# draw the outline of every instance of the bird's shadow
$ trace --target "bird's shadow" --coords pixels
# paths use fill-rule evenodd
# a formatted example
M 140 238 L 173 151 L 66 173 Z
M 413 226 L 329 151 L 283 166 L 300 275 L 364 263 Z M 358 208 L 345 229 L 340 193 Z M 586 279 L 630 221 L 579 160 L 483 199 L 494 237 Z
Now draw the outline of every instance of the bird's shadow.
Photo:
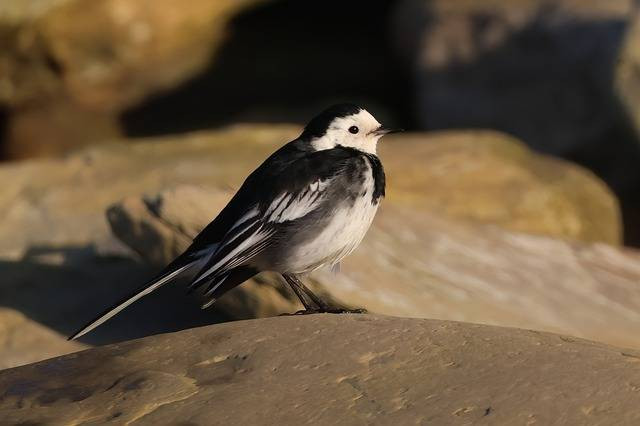
M 69 336 L 106 309 L 116 303 L 158 272 L 150 267 L 130 258 L 99 255 L 92 246 L 69 247 L 34 247 L 19 261 L 0 260 L 0 306 L 17 310 L 29 318 L 65 336 Z M 151 294 L 125 310 L 111 320 L 79 340 L 92 345 L 106 344 L 161 333 L 226 321 L 232 319 L 214 309 L 202 310 L 193 298 L 185 296 L 185 288 L 179 285 L 168 285 Z

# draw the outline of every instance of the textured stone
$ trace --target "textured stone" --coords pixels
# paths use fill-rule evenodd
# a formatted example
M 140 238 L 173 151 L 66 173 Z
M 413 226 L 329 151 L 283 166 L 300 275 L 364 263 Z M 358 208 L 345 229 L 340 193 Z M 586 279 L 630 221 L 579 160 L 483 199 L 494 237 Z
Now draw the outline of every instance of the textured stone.
M 205 65 L 224 38 L 225 24 L 235 13 L 258 1 L 218 1 L 194 0 L 180 4 L 165 0 L 68 0 L 64 1 L 10 0 L 1 6 L 1 29 L 7 36 L 3 40 L 0 100 L 12 105 L 23 105 L 35 100 L 64 94 L 80 105 L 95 109 L 118 111 L 142 99 L 149 94 L 183 81 Z
M 164 0 L 4 0 L 0 6 L 0 103 L 8 108 L 4 158 L 20 158 L 58 154 L 83 145 L 112 138 L 120 132 L 118 116 L 125 108 L 138 104 L 149 96 L 169 89 L 188 80 L 208 66 L 212 57 L 225 39 L 227 23 L 238 13 L 259 2 L 255 0 L 193 0 L 181 3 Z
M 640 252 L 601 244 L 588 244 L 506 231 L 497 227 L 458 222 L 412 207 L 404 206 L 397 200 L 385 200 L 362 245 L 342 263 L 340 274 L 321 269 L 307 280 L 321 294 L 339 304 L 354 307 L 364 307 L 373 312 L 397 316 L 438 318 L 532 328 L 570 334 L 625 346 L 640 347 L 640 286 Z M 176 246 L 175 241 L 182 238 L 180 216 L 166 218 L 160 209 L 157 216 L 126 207 L 137 202 L 135 198 L 118 205 L 135 227 L 147 229 L 150 235 L 138 239 L 117 221 L 112 223 L 115 234 L 123 236 L 134 250 L 151 262 L 158 262 L 158 248 L 169 254 L 160 265 L 166 264 L 187 247 L 188 241 Z M 167 206 L 189 196 L 195 211 L 218 197 L 212 192 L 186 187 L 158 196 Z M 283 284 L 266 276 L 262 282 L 269 282 L 275 289 Z M 241 285 L 237 290 L 251 294 L 252 290 Z M 202 228 L 209 220 L 209 215 L 202 215 Z M 286 292 L 283 296 L 291 303 L 292 296 Z M 162 236 L 168 230 L 172 230 L 168 239 Z M 150 242 L 154 243 L 152 249 L 146 252 Z M 226 295 L 217 302 L 226 303 Z M 194 222 L 190 214 L 185 217 Z
M 624 42 L 619 53 L 614 82 L 617 96 L 626 115 L 635 133 L 636 141 L 640 143 L 640 36 L 640 9 L 633 14 L 633 20 L 626 33 Z
M 602 241 L 617 245 L 621 240 L 621 222 L 618 204 L 610 190 L 592 173 L 570 163 L 534 153 L 519 141 L 502 133 L 487 131 L 446 131 L 421 134 L 409 134 L 382 143 L 381 153 L 389 179 L 388 202 L 399 205 L 410 205 L 448 217 L 476 222 L 497 224 L 508 229 L 586 241 Z
M 30 246 L 76 246 L 90 244 L 111 247 L 113 243 L 104 213 L 110 205 L 129 196 L 147 195 L 149 202 L 159 193 L 186 184 L 210 188 L 217 194 L 225 190 L 229 198 L 250 171 L 279 146 L 298 135 L 299 126 L 254 126 L 242 125 L 214 132 L 201 132 L 188 135 L 150 139 L 132 144 L 114 144 L 86 149 L 62 159 L 35 160 L 0 166 L 0 180 L 13 183 L 0 187 L 0 257 L 20 258 Z M 616 200 L 605 186 L 589 172 L 567 163 L 533 154 L 512 138 L 493 132 L 476 131 L 416 134 L 385 138 L 380 147 L 380 154 L 387 168 L 388 182 L 387 204 L 410 205 L 456 218 L 485 223 L 493 223 L 516 230 L 591 241 L 620 242 L 620 219 Z M 220 204 L 197 207 L 209 211 L 208 217 L 213 218 L 222 206 L 223 195 L 214 195 Z M 181 215 L 191 215 L 192 208 L 184 207 Z M 185 203 L 192 205 L 192 199 L 184 199 Z
M 0 372 L 0 415 L 9 424 L 75 424 L 82 423 L 191 424 L 195 425 L 230 424 L 414 424 L 528 424 L 605 424 L 632 425 L 640 422 L 640 353 L 564 336 L 524 330 L 432 320 L 407 319 L 362 315 L 315 315 L 304 317 L 286 317 L 220 324 L 103 347 Z
M 144 194 L 154 195 L 163 190 L 185 184 L 205 185 L 214 188 L 227 188 L 236 184 L 278 144 L 295 137 L 299 128 L 291 126 L 239 126 L 216 132 L 203 132 L 180 137 L 157 138 L 130 144 L 111 144 L 87 149 L 60 159 L 45 159 L 0 165 L 0 178 L 12 184 L 0 187 L 0 236 L 0 257 L 19 259 L 31 246 L 45 246 L 54 247 L 92 245 L 110 248 L 114 243 L 106 221 L 105 212 L 110 205 L 128 196 Z
M 87 345 L 77 342 L 66 341 L 66 337 L 62 336 L 26 317 L 22 313 L 6 308 L 0 308 L 0 361 L 0 369 L 8 368 L 41 360 L 47 358 L 84 349 Z
M 398 3 L 394 28 L 396 43 L 414 77 L 416 116 L 424 129 L 459 128 L 492 128 L 514 134 L 536 149 L 555 154 L 567 155 L 599 148 L 615 135 L 612 130 L 620 127 L 619 114 L 612 91 L 611 80 L 616 61 L 616 54 L 623 42 L 625 30 L 634 6 L 634 0 L 520 0 L 514 1 L 480 0 L 453 1 L 445 0 L 406 0 Z
M 344 263 L 341 275 L 319 272 L 309 282 L 320 294 L 343 304 L 368 307 L 371 311 L 407 316 L 438 317 L 553 330 L 628 346 L 638 346 L 637 257 L 634 252 L 606 246 L 587 246 L 528 235 L 506 233 L 494 226 L 573 239 L 616 242 L 619 229 L 616 201 L 597 179 L 575 166 L 535 155 L 511 138 L 492 132 L 448 132 L 429 134 L 409 134 L 384 140 L 379 151 L 387 168 L 388 196 L 363 246 Z M 0 166 L 0 179 L 11 184 L 0 187 L 0 298 L 5 306 L 23 313 L 38 324 L 51 329 L 60 340 L 148 279 L 185 246 L 189 238 L 216 215 L 251 170 L 280 144 L 297 136 L 299 126 L 238 126 L 224 130 L 95 147 L 60 159 L 34 160 Z M 168 286 L 134 305 L 82 341 L 91 344 L 102 344 L 231 319 L 269 316 L 300 309 L 292 294 L 274 276 L 262 275 L 227 294 L 211 310 L 201 311 L 195 299 L 184 297 L 183 285 Z M 14 365 L 56 354 L 45 350 L 40 357 L 11 358 L 3 365 Z M 118 239 L 112 233 L 107 219 L 111 220 Z

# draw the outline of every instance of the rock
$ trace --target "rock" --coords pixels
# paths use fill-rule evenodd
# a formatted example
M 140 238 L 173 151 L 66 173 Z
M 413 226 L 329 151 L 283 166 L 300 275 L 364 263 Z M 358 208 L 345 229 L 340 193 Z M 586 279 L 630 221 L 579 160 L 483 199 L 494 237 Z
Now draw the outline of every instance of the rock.
M 230 195 L 227 191 L 205 190 L 187 186 L 171 190 L 151 199 L 142 200 L 137 197 L 131 197 L 111 207 L 106 214 L 114 234 L 145 260 L 159 270 L 184 251 L 190 243 L 193 237 L 212 220 L 212 206 L 217 211 L 225 205 Z M 229 297 L 219 301 L 215 307 L 233 318 L 246 318 L 265 317 L 298 310 L 297 300 L 294 294 L 282 285 L 281 279 L 267 273 L 264 277 L 253 279 L 231 292 Z
M 117 143 L 94 147 L 69 155 L 62 159 L 42 159 L 0 165 L 0 178 L 13 184 L 0 187 L 0 218 L 0 258 L 20 259 L 32 247 L 74 247 L 92 245 L 100 252 L 114 250 L 116 245 L 107 224 L 105 212 L 110 205 L 126 197 L 145 193 L 153 195 L 170 187 L 191 184 L 224 189 L 237 184 L 278 144 L 295 137 L 300 128 L 291 126 L 238 126 L 215 132 L 195 133 L 187 136 L 158 138 L 133 144 Z
M 612 130 L 619 127 L 619 117 L 610 83 L 616 60 L 616 53 L 621 45 L 628 19 L 634 7 L 634 0 L 615 0 L 604 2 L 597 0 L 530 0 L 506 2 L 491 0 L 458 1 L 438 0 L 404 0 L 397 5 L 394 29 L 396 44 L 415 78 L 417 119 L 424 129 L 457 128 L 493 128 L 514 134 L 536 149 L 549 153 L 567 155 L 581 150 L 598 148 L 614 137 Z
M 120 126 L 114 114 L 95 111 L 88 111 L 71 103 L 56 99 L 56 102 L 37 104 L 7 113 L 7 123 L 0 149 L 0 158 L 6 160 L 24 159 L 34 157 L 58 156 L 62 153 L 68 152 L 92 142 L 108 140 L 120 140 Z
M 168 264 L 167 259 L 171 260 L 178 256 L 190 243 L 192 239 L 181 231 L 179 227 L 167 222 L 161 217 L 154 214 L 143 200 L 137 197 L 131 197 L 108 209 L 107 215 L 115 235 L 151 264 L 162 266 Z M 200 191 L 206 198 L 210 192 Z M 208 212 L 202 218 L 209 217 Z M 205 222 L 200 229 L 204 229 Z
M 98 348 L 0 372 L 0 411 L 5 422 L 12 424 L 56 423 L 189 424 L 359 424 L 380 423 L 487 424 L 554 423 L 559 419 L 568 424 L 637 424 L 640 420 L 639 370 L 640 352 L 558 335 L 524 330 L 432 320 L 407 319 L 362 315 L 315 315 L 304 317 L 285 317 L 229 323 L 178 332 Z
M 341 274 L 321 270 L 312 275 L 311 282 L 316 291 L 338 304 L 354 307 L 364 307 L 373 312 L 397 316 L 438 318 L 532 328 L 565 333 L 630 347 L 640 347 L 640 287 L 640 253 L 599 243 L 592 245 L 506 231 L 494 226 L 475 226 L 446 219 L 425 211 L 401 206 L 397 200 L 386 200 L 362 245 L 342 263 Z M 184 227 L 178 216 L 171 218 L 160 209 L 155 217 L 148 211 L 129 208 L 139 199 L 134 198 L 112 208 L 134 226 L 122 226 L 122 218 L 111 222 L 115 234 L 122 236 L 133 249 L 149 261 L 165 265 L 188 246 L 188 241 L 175 244 L 184 234 L 176 230 Z M 180 205 L 178 201 L 191 197 L 195 212 L 219 196 L 209 191 L 186 187 L 159 195 L 163 205 Z M 138 237 L 129 228 L 148 230 L 149 235 Z M 276 288 L 283 285 L 272 278 L 264 278 Z M 170 254 L 160 263 L 158 252 Z M 209 214 L 202 216 L 202 227 L 209 221 Z M 291 304 L 292 294 L 281 295 Z M 145 253 L 150 242 L 154 242 L 154 248 Z M 162 235 L 169 230 L 171 234 L 167 239 Z M 189 213 L 187 221 L 195 222 Z M 233 316 L 233 310 L 223 310 Z
M 361 246 L 343 263 L 341 273 L 337 275 L 322 270 L 314 279 L 338 301 L 353 306 L 364 306 L 373 312 L 399 316 L 436 318 L 530 328 L 573 335 L 627 347 L 640 347 L 640 286 L 640 253 L 634 250 L 619 248 L 600 243 L 586 244 L 527 234 L 509 232 L 493 226 L 473 226 L 452 221 L 428 214 L 385 205 Z
M 179 4 L 170 1 L 126 0 L 67 0 L 63 1 L 7 0 L 0 7 L 0 102 L 10 107 L 5 154 L 15 158 L 54 153 L 92 141 L 113 137 L 118 128 L 117 115 L 125 109 L 140 102 L 149 96 L 182 83 L 206 67 L 224 39 L 226 24 L 238 12 L 256 4 L 257 0 L 217 1 L 197 0 Z M 41 133 L 34 133 L 34 126 Z
M 572 333 L 606 341 L 636 344 L 634 308 L 638 312 L 633 285 L 635 258 L 633 252 L 611 248 L 601 249 L 614 264 L 599 264 L 610 276 L 597 269 L 582 269 L 575 258 L 557 255 L 575 245 L 544 238 L 506 233 L 494 228 L 477 227 L 479 223 L 579 239 L 613 241 L 619 226 L 614 199 L 598 180 L 579 168 L 532 154 L 510 138 L 491 132 L 451 132 L 390 138 L 381 145 L 381 155 L 387 165 L 388 195 L 370 236 L 336 276 L 320 272 L 310 284 L 325 297 L 352 306 L 365 305 L 377 312 L 483 321 L 506 325 L 522 325 Z M 299 126 L 236 126 L 225 130 L 92 147 L 60 159 L 34 160 L 0 166 L 0 180 L 13 183 L 0 189 L 0 301 L 65 337 L 151 277 L 187 244 L 188 238 L 216 215 L 249 172 L 280 144 L 297 136 Z M 262 275 L 227 294 L 212 309 L 201 312 L 196 301 L 184 297 L 184 285 L 168 286 L 139 302 L 82 341 L 91 344 L 102 344 L 232 319 L 268 316 L 299 309 L 290 292 L 274 276 Z M 559 297 L 545 286 L 557 287 L 556 276 L 559 266 L 545 268 L 544 261 L 568 262 Z M 605 330 L 603 325 L 589 329 L 608 315 L 618 331 Z M 559 305 L 558 300 L 577 300 L 575 310 Z M 110 208 L 109 218 L 122 242 L 112 234 L 105 213 Z M 525 248 L 512 248 L 512 240 L 526 240 Z M 579 246 L 578 252 L 589 252 L 593 246 Z M 458 259 L 469 260 L 470 264 L 451 264 Z M 535 280 L 542 273 L 548 285 Z M 546 247 L 556 247 L 558 251 L 546 254 Z M 488 259 L 482 268 L 475 258 Z M 497 250 L 493 264 L 489 255 Z
M 76 351 L 86 348 L 85 344 L 67 341 L 66 336 L 62 336 L 25 317 L 22 313 L 6 308 L 0 308 L 0 346 L 2 350 L 0 358 L 0 369 L 9 368 Z
M 597 0 L 523 0 L 502 2 L 493 0 L 403 0 L 396 3 L 391 26 L 395 48 L 400 58 L 398 62 L 412 81 L 412 106 L 418 127 L 427 130 L 457 128 L 492 128 L 514 135 L 536 150 L 570 159 L 592 170 L 609 185 L 620 199 L 624 218 L 626 243 L 635 246 L 640 244 L 640 150 L 638 126 L 633 123 L 637 113 L 638 74 L 635 70 L 638 56 L 637 2 L 633 0 L 615 0 L 604 2 Z
M 601 241 L 613 244 L 620 244 L 622 228 L 618 204 L 610 190 L 588 171 L 567 162 L 535 154 L 515 139 L 504 134 L 490 131 L 448 131 L 423 134 L 408 134 L 382 143 L 381 153 L 389 178 L 388 203 L 417 206 L 425 210 L 456 219 L 470 220 L 474 222 L 498 224 L 507 229 L 586 241 Z
M 4 306 L 27 316 L 29 320 L 22 321 L 7 319 L 9 341 L 16 341 L 16 351 L 0 351 L 0 359 L 4 366 L 14 366 L 69 352 L 63 346 L 54 344 L 56 340 L 62 341 L 116 300 L 124 296 L 157 273 L 156 269 L 127 258 L 100 256 L 89 248 L 42 248 L 35 249 L 18 261 L 0 260 L 0 298 Z M 193 297 L 185 296 L 185 288 L 179 285 L 169 286 L 145 298 L 112 320 L 109 327 L 101 327 L 81 342 L 92 345 L 110 343 L 170 331 L 174 331 L 243 317 L 243 307 L 248 313 L 243 318 L 250 318 L 259 313 L 265 316 L 287 311 L 288 306 L 275 306 L 276 311 L 266 312 L 263 307 L 269 304 L 269 286 L 260 286 L 257 290 L 251 288 L 250 282 L 246 289 L 239 289 L 245 299 L 230 292 L 228 299 L 216 310 L 201 310 Z M 224 314 L 222 307 L 227 306 L 234 300 L 238 302 L 232 318 Z M 51 330 L 46 334 L 36 330 L 45 328 Z M 52 345 L 44 347 L 45 337 Z M 251 291 L 250 295 L 242 293 Z
M 623 46 L 618 54 L 618 62 L 614 76 L 615 97 L 618 103 L 617 107 L 621 112 L 621 122 L 625 124 L 623 135 L 633 142 L 621 155 L 612 158 L 605 156 L 606 161 L 602 159 L 593 162 L 594 166 L 599 167 L 601 175 L 608 175 L 609 184 L 614 188 L 620 197 L 625 219 L 625 240 L 634 245 L 639 245 L 640 239 L 640 170 L 637 166 L 640 162 L 640 100 L 640 50 L 639 46 L 640 38 L 640 8 L 633 13 L 632 24 L 628 29 Z
M 616 91 L 616 96 L 620 100 L 621 106 L 626 114 L 629 122 L 635 133 L 637 142 L 640 142 L 640 100 L 640 79 L 638 78 L 640 67 L 640 48 L 638 44 L 640 37 L 640 10 L 637 10 L 633 15 L 632 23 L 629 27 L 619 53 L 614 82 Z
M 152 198 L 162 191 L 185 185 L 198 185 L 214 191 L 215 205 L 198 207 L 209 212 L 203 222 L 215 216 L 223 205 L 224 190 L 229 198 L 250 171 L 285 141 L 295 138 L 299 132 L 298 126 L 282 126 L 241 125 L 213 132 L 200 132 L 187 135 L 147 139 L 133 144 L 123 143 L 90 148 L 67 156 L 63 159 L 34 160 L 0 166 L 0 179 L 13 184 L 0 187 L 0 257 L 20 258 L 31 246 L 79 246 L 93 244 L 98 251 L 111 250 L 115 244 L 103 214 L 109 206 L 127 197 L 145 194 Z M 621 224 L 616 200 L 602 183 L 589 172 L 561 161 L 535 155 L 511 138 L 498 133 L 476 131 L 404 135 L 384 140 L 380 149 L 388 174 L 388 204 L 411 205 L 459 219 L 498 224 L 516 230 L 592 241 L 620 243 Z M 182 215 L 192 215 L 178 201 L 175 208 Z M 183 202 L 191 205 L 193 200 L 188 197 Z M 192 225 L 184 224 L 190 232 L 194 230 Z

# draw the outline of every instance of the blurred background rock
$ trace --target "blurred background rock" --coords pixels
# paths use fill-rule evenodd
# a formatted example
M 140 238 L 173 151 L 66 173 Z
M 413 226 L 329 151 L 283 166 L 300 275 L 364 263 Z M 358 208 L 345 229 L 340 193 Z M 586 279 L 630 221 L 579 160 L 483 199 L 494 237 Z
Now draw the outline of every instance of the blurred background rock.
M 633 0 L 523 0 L 504 2 L 493 0 L 410 0 L 357 2 L 319 1 L 222 1 L 192 0 L 178 3 L 164 0 L 5 0 L 0 7 L 0 102 L 2 106 L 2 159 L 7 160 L 59 154 L 79 146 L 123 136 L 147 136 L 223 126 L 238 121 L 303 123 L 314 111 L 336 100 L 350 99 L 366 104 L 384 120 L 415 130 L 454 128 L 492 128 L 513 134 L 538 151 L 570 159 L 590 168 L 612 187 L 621 200 L 625 223 L 625 241 L 632 245 L 640 244 L 640 147 L 638 139 L 638 26 Z
M 4 333 L 15 349 L 5 367 L 43 358 L 47 338 L 58 353 L 78 349 L 60 338 L 144 279 L 179 250 L 216 213 L 248 172 L 278 145 L 297 136 L 301 124 L 326 105 L 345 100 L 363 104 L 383 122 L 413 131 L 384 142 L 381 149 L 389 176 L 388 206 L 365 245 L 339 278 L 318 274 L 316 288 L 343 304 L 366 304 L 381 313 L 468 320 L 560 331 L 622 345 L 640 346 L 631 328 L 640 325 L 640 267 L 637 252 L 619 245 L 640 246 L 640 18 L 633 0 L 374 0 L 370 1 L 198 0 L 5 0 L 0 3 L 0 160 L 0 300 L 11 332 Z M 267 276 L 240 287 L 213 311 L 200 312 L 189 302 L 174 304 L 183 291 L 173 287 L 142 302 L 84 343 L 103 343 L 228 319 L 268 316 L 298 307 L 274 277 Z M 21 342 L 20 329 L 30 318 L 44 327 L 39 345 Z M 370 300 L 360 281 L 383 277 Z M 381 255 L 373 269 L 367 263 L 381 247 L 394 247 L 397 252 Z M 404 233 L 390 237 L 389 226 L 402 220 Z

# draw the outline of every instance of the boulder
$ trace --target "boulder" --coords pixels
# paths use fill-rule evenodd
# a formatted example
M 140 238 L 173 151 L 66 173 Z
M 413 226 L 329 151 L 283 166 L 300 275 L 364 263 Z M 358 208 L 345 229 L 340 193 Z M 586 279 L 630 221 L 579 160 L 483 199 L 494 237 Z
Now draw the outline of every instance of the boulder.
M 250 282 L 230 293 L 215 310 L 201 310 L 193 297 L 186 296 L 184 285 L 168 286 L 142 300 L 113 319 L 108 327 L 101 327 L 82 340 L 82 344 L 65 340 L 72 334 L 114 302 L 157 273 L 157 269 L 126 258 L 99 255 L 89 248 L 42 248 L 34 249 L 20 261 L 0 260 L 0 297 L 5 311 L 0 311 L 0 366 L 7 368 L 78 350 L 89 345 L 104 344 L 240 318 L 252 318 L 256 316 L 270 316 L 296 309 L 280 292 L 286 292 L 282 286 L 275 287 L 265 283 Z M 232 316 L 225 314 L 225 310 L 233 312 Z
M 73 247 L 94 245 L 98 251 L 116 251 L 117 247 L 106 220 L 105 212 L 110 205 L 128 196 L 147 193 L 153 195 L 169 187 L 191 184 L 225 189 L 236 185 L 278 144 L 295 137 L 299 128 L 292 126 L 238 126 L 215 132 L 204 132 L 175 137 L 152 138 L 132 144 L 116 143 L 88 148 L 60 159 L 38 159 L 0 165 L 0 178 L 12 184 L 0 187 L 0 236 L 0 258 L 21 259 L 30 247 Z M 211 217 L 218 212 L 212 210 Z
M 632 22 L 627 30 L 624 41 L 619 51 L 614 83 L 616 91 L 616 95 L 636 136 L 636 142 L 640 142 L 640 81 L 638 77 L 640 74 L 640 9 L 633 14 Z
M 308 281 L 315 290 L 336 304 L 353 307 L 364 307 L 373 312 L 397 316 L 437 318 L 531 328 L 565 333 L 624 346 L 640 347 L 640 286 L 640 253 L 599 243 L 588 244 L 507 231 L 498 227 L 455 221 L 415 207 L 400 206 L 398 201 L 385 200 L 372 227 L 359 248 L 342 263 L 341 272 L 336 274 L 326 270 L 316 271 Z M 134 197 L 112 207 L 109 216 L 113 232 L 149 262 L 164 265 L 184 250 L 189 240 L 181 230 L 186 228 L 185 223 L 195 223 L 192 213 L 220 198 L 215 192 L 184 186 L 156 197 L 167 210 L 167 215 L 161 209 L 151 212 L 148 206 Z M 191 199 L 192 210 L 183 219 L 170 213 L 186 199 Z M 245 292 L 252 295 L 254 284 L 239 286 L 230 300 Z M 284 285 L 272 277 L 264 277 L 262 283 L 269 282 L 275 289 Z M 226 296 L 220 299 L 221 309 L 233 316 L 233 311 L 224 307 Z M 296 302 L 292 294 L 283 293 L 289 303 Z M 203 228 L 210 219 L 206 213 L 200 222 Z M 144 229 L 145 233 L 137 233 L 131 229 Z
M 127 197 L 145 194 L 152 198 L 162 191 L 184 185 L 198 185 L 217 192 L 215 204 L 198 207 L 198 212 L 207 211 L 205 220 L 213 218 L 224 204 L 222 190 L 230 197 L 250 171 L 283 143 L 296 137 L 300 127 L 285 125 L 238 125 L 217 131 L 139 140 L 132 144 L 111 144 L 89 148 L 59 159 L 34 160 L 0 166 L 0 180 L 13 183 L 0 187 L 0 256 L 20 259 L 31 246 L 79 246 L 93 244 L 98 251 L 114 249 L 115 243 L 103 214 L 109 206 Z M 592 174 L 568 163 L 534 154 L 512 138 L 498 133 L 481 131 L 453 132 L 430 134 L 409 134 L 387 138 L 381 143 L 380 154 L 386 167 L 388 179 L 387 204 L 407 205 L 458 219 L 497 224 L 515 230 L 588 241 L 620 242 L 621 226 L 617 202 L 608 189 Z M 192 208 L 192 200 L 184 200 L 191 208 L 178 207 L 183 216 Z
M 573 335 L 627 347 L 640 347 L 640 285 L 640 252 L 599 243 L 588 244 L 528 234 L 509 232 L 494 226 L 474 226 L 407 209 L 384 206 L 360 248 L 343 263 L 341 273 L 336 275 L 321 270 L 314 279 L 339 302 L 354 306 L 364 306 L 373 312 L 400 316 L 435 318 L 531 328 Z
M 530 235 L 512 234 L 494 226 L 573 239 L 616 242 L 620 226 L 615 199 L 597 179 L 580 168 L 533 154 L 513 139 L 497 133 L 477 131 L 403 135 L 383 141 L 380 154 L 387 166 L 388 196 L 365 243 L 343 266 L 341 275 L 319 272 L 308 284 L 336 303 L 369 307 L 372 311 L 401 315 L 461 319 L 555 330 L 628 346 L 636 345 L 636 253 L 603 245 L 588 246 Z M 242 126 L 217 131 L 92 147 L 60 159 L 34 160 L 0 166 L 0 179 L 11 184 L 0 187 L 0 298 L 4 305 L 65 337 L 153 275 L 186 245 L 191 237 L 217 214 L 247 174 L 281 143 L 297 136 L 299 126 Z M 102 344 L 232 319 L 268 316 L 300 309 L 292 293 L 274 276 L 261 275 L 224 296 L 212 309 L 201 311 L 195 300 L 184 297 L 184 286 L 168 286 L 139 302 L 82 340 L 89 344 Z M 571 310 L 561 303 L 570 300 Z M 41 358 L 55 354 L 45 351 Z
M 59 334 L 28 318 L 23 314 L 10 308 L 0 308 L 0 345 L 2 349 L 0 359 L 0 369 L 10 368 L 16 366 L 38 361 L 63 354 L 74 352 L 87 348 L 87 345 L 74 341 L 67 341 L 66 337 Z
M 536 149 L 549 153 L 567 155 L 580 151 L 597 149 L 614 137 L 612 130 L 619 127 L 619 116 L 611 86 L 611 80 L 617 57 L 634 4 L 634 0 L 613 0 L 605 2 L 598 0 L 523 0 L 506 2 L 493 0 L 450 1 L 446 0 L 403 0 L 396 8 L 393 30 L 397 48 L 414 77 L 416 118 L 424 129 L 457 128 L 493 128 L 514 134 Z
M 387 141 L 383 140 L 380 151 L 388 176 L 388 191 L 387 204 L 409 205 L 450 218 L 478 223 L 491 223 L 512 230 L 592 242 L 599 241 L 615 244 L 621 243 L 622 226 L 617 199 L 595 175 L 571 163 L 535 153 L 514 138 L 500 132 L 469 130 L 407 134 Z
M 625 240 L 635 245 L 640 241 L 640 170 L 638 166 L 640 159 L 640 81 L 640 38 L 640 7 L 632 16 L 632 25 L 628 28 L 623 45 L 618 54 L 618 62 L 614 76 L 614 85 L 617 104 L 617 109 L 621 111 L 622 121 L 625 125 L 623 135 L 633 142 L 620 155 L 593 163 L 605 172 L 600 175 L 609 175 L 608 182 L 616 191 L 621 199 L 625 222 Z
M 226 25 L 238 12 L 256 4 L 257 0 L 221 1 L 198 0 L 180 3 L 164 0 L 66 0 L 62 1 L 8 0 L 0 4 L 0 103 L 9 107 L 5 156 L 15 158 L 63 152 L 71 147 L 110 138 L 119 132 L 117 115 L 126 108 L 139 103 L 150 95 L 166 90 L 186 81 L 205 68 L 225 38 Z
M 285 317 L 228 323 L 173 333 L 93 349 L 0 372 L 0 409 L 4 422 L 12 424 L 77 424 L 81 423 L 198 424 L 399 424 L 421 423 L 448 424 L 637 424 L 640 420 L 640 352 L 558 335 L 525 330 L 432 320 L 408 319 L 362 315 L 312 315 L 304 317 Z

